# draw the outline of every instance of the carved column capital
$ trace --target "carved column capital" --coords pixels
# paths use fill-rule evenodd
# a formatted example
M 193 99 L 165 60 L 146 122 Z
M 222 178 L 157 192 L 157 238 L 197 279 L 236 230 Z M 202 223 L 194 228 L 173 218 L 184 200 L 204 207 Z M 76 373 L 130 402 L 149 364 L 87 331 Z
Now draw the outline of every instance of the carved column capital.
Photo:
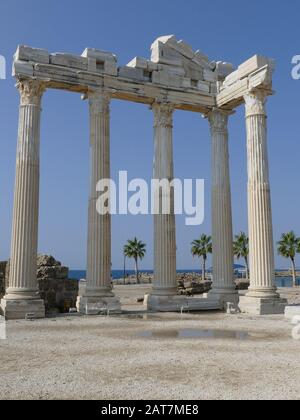
M 105 90 L 101 89 L 97 90 L 96 90 L 88 92 L 87 96 L 89 100 L 90 106 L 90 114 L 108 113 L 110 112 L 110 108 L 111 96 L 109 92 Z
M 22 80 L 24 81 L 19 81 L 16 86 L 19 91 L 21 99 L 21 106 L 30 105 L 40 106 L 42 96 L 46 89 L 45 84 L 39 81 L 35 80 Z
M 155 127 L 173 128 L 173 117 L 174 107 L 172 104 L 165 102 L 160 102 L 156 101 L 152 106 L 152 110 L 154 111 L 154 123 Z
M 266 116 L 266 111 L 265 106 L 267 99 L 267 94 L 265 91 L 261 90 L 255 90 L 250 92 L 245 95 L 244 96 L 246 111 L 246 117 L 254 116 L 257 115 Z
M 214 133 L 218 132 L 222 133 L 227 132 L 228 128 L 228 117 L 233 113 L 230 111 L 225 111 L 218 109 L 213 109 L 208 115 L 208 117 L 211 127 L 212 132 Z

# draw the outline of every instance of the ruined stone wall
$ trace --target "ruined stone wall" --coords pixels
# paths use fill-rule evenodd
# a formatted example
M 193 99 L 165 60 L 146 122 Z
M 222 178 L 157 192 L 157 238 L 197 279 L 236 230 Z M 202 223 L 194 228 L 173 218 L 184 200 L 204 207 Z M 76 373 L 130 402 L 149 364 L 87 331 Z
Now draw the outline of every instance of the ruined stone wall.
M 37 274 L 39 289 L 41 297 L 45 302 L 46 312 L 69 312 L 69 308 L 75 308 L 79 289 L 79 284 L 77 280 L 69 279 L 69 268 L 64 266 L 52 256 L 39 255 L 37 259 Z M 4 296 L 5 286 L 8 287 L 9 273 L 9 262 L 7 263 L 0 263 L 0 295 L 1 297 L 1 289 Z M 1 267 L 3 270 L 3 275 L 1 276 Z M 2 283 L 1 278 L 3 278 Z

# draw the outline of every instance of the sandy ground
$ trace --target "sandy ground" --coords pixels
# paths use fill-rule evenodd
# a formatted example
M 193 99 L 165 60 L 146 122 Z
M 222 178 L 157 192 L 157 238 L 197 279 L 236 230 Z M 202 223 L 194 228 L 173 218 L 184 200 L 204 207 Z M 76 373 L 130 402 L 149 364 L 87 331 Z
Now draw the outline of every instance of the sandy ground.
M 226 315 L 218 313 L 145 315 L 141 312 L 143 307 L 136 304 L 136 298 L 147 291 L 147 286 L 136 287 L 117 287 L 116 291 L 121 296 L 126 315 L 114 317 L 66 317 L 34 321 L 12 321 L 7 323 L 7 340 L 0 340 L 0 399 L 153 399 L 300 399 L 300 342 L 291 338 L 292 325 L 281 316 L 253 317 L 242 315 Z M 203 331 L 211 337 L 191 338 Z M 296 301 L 295 293 L 287 292 Z M 182 332 L 187 333 L 188 338 L 181 337 Z

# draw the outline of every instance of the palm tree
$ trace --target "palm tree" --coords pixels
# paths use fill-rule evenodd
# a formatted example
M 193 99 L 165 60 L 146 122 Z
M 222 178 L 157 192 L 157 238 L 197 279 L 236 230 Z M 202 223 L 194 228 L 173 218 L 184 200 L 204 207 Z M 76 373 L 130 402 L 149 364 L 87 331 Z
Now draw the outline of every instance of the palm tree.
M 137 240 L 139 239 L 135 238 L 132 240 L 128 240 L 127 244 L 124 247 L 124 257 L 131 258 L 133 258 L 135 262 L 135 268 L 137 284 L 140 284 L 139 273 L 138 262 L 139 258 L 141 260 L 145 257 L 146 253 L 146 246 L 147 245 L 142 242 Z
M 202 280 L 205 281 L 206 275 L 206 262 L 208 257 L 209 256 L 207 255 L 212 253 L 212 239 L 211 237 L 204 234 L 198 240 L 194 240 L 191 245 L 192 245 L 191 254 L 192 252 L 193 257 L 197 257 L 202 258 Z
M 249 266 L 248 258 L 249 254 L 249 239 L 246 233 L 242 232 L 240 234 L 235 236 L 235 239 L 233 243 L 233 249 L 234 255 L 238 260 L 242 258 L 243 258 L 245 262 L 247 278 L 250 279 Z
M 281 239 L 278 243 L 278 254 L 283 257 L 285 258 L 289 258 L 292 262 L 293 284 L 294 288 L 296 285 L 296 270 L 295 261 L 296 253 L 300 252 L 300 238 L 296 237 L 295 233 L 292 231 L 282 235 Z

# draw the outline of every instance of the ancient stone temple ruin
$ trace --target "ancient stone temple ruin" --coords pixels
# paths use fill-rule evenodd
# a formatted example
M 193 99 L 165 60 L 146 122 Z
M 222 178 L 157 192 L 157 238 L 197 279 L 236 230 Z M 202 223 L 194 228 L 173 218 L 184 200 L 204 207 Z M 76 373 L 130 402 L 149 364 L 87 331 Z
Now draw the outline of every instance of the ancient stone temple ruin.
M 191 111 L 206 117 L 211 128 L 212 158 L 213 289 L 205 298 L 189 298 L 177 295 L 176 268 L 176 230 L 174 214 L 154 216 L 154 267 L 155 275 L 152 292 L 147 301 L 149 310 L 165 311 L 176 310 L 186 305 L 192 310 L 215 309 L 222 308 L 226 302 L 238 303 L 238 295 L 233 282 L 233 237 L 228 142 L 228 120 L 236 108 L 244 104 L 246 113 L 248 164 L 248 189 L 251 283 L 248 294 L 240 299 L 239 305 L 242 311 L 256 314 L 283 313 L 285 304 L 274 287 L 274 254 L 267 146 L 266 103 L 267 97 L 273 94 L 272 86 L 273 60 L 260 56 L 255 56 L 235 68 L 229 63 L 211 61 L 200 51 L 194 52 L 190 46 L 170 35 L 156 39 L 151 48 L 151 60 L 135 57 L 127 66 L 119 66 L 115 54 L 88 48 L 80 56 L 65 54 L 50 54 L 45 50 L 19 46 L 14 58 L 14 74 L 21 97 L 11 257 L 11 270 L 8 290 L 1 302 L 2 309 L 9 318 L 22 317 L 29 311 L 43 317 L 45 304 L 37 292 L 36 263 L 38 234 L 40 122 L 42 96 L 46 89 L 57 89 L 82 94 L 88 101 L 90 113 L 91 182 L 89 207 L 88 234 L 87 285 L 85 295 L 79 298 L 78 307 L 80 312 L 87 314 L 94 305 L 105 306 L 112 311 L 120 311 L 120 303 L 111 290 L 111 215 L 100 216 L 96 210 L 96 185 L 100 179 L 110 178 L 110 102 L 114 99 L 137 102 L 152 108 L 154 124 L 154 178 L 172 180 L 174 176 L 173 167 L 172 120 L 175 110 Z M 171 190 L 168 198 L 172 209 L 174 197 Z

